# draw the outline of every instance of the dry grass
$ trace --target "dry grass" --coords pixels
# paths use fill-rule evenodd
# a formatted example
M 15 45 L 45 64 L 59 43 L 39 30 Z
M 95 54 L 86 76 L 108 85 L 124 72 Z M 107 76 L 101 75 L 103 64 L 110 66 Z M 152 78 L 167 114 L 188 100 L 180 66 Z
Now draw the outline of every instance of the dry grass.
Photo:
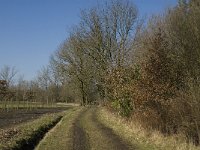
M 68 107 L 77 106 L 77 104 L 69 103 L 71 104 L 65 103 L 57 103 L 49 104 L 37 102 L 29 102 L 25 101 L 27 102 L 19 101 L 10 101 L 4 102 L 6 101 L 0 101 L 0 111 L 4 111 L 5 110 L 7 111 L 21 109 L 26 109 L 28 110 L 40 108 L 47 108 L 62 107 Z
M 63 112 L 62 113 L 50 114 L 45 115 L 40 118 L 33 121 L 22 124 L 13 128 L 2 130 L 1 129 L 0 136 L 0 149 L 23 149 L 26 147 L 32 146 L 36 144 L 38 141 L 44 134 L 46 132 L 51 128 L 62 118 Z
M 89 141 L 90 149 L 95 150 L 114 150 L 115 148 L 114 142 L 113 144 L 112 142 L 112 138 L 105 136 L 105 133 L 97 126 L 97 122 L 94 122 L 92 119 L 93 116 L 96 110 L 95 108 L 90 108 L 81 119 L 80 122 L 83 128 L 86 133 L 87 137 Z
M 151 150 L 155 149 L 166 150 L 199 150 L 200 148 L 200 147 L 197 147 L 192 144 L 187 144 L 185 138 L 182 137 L 184 136 L 179 135 L 169 136 L 165 136 L 162 134 L 158 132 L 154 131 L 146 130 L 140 126 L 137 122 L 131 121 L 132 122 L 124 120 L 126 119 L 121 118 L 115 114 L 110 112 L 104 108 L 105 109 L 99 109 L 98 116 L 101 121 L 102 122 L 107 126 L 113 129 L 114 132 L 121 137 L 134 145 L 137 143 L 137 144 L 140 150 L 145 149 Z
M 71 110 L 66 112 L 65 116 L 63 118 L 53 129 L 48 132 L 44 138 L 39 144 L 36 148 L 36 150 L 54 150 L 58 149 L 61 150 L 65 150 L 67 146 L 70 150 L 70 147 L 72 147 L 72 138 L 70 128 L 71 130 L 74 121 L 77 117 L 78 115 L 83 109 L 79 107 L 76 107 L 72 109 Z

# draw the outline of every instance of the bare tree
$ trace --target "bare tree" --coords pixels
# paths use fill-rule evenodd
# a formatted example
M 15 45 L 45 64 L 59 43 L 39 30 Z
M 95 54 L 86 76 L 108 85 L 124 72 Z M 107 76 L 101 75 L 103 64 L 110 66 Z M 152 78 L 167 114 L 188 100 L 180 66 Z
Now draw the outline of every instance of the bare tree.
M 50 71 L 49 67 L 44 67 L 41 69 L 42 70 L 38 72 L 38 76 L 37 79 L 39 84 L 41 88 L 44 92 L 46 99 L 47 106 L 49 103 L 49 92 L 48 90 L 49 86 L 51 83 Z
M 94 92 L 97 95 L 101 95 L 101 99 L 104 99 L 106 96 L 106 86 L 105 79 L 109 71 L 117 67 L 125 65 L 128 60 L 128 55 L 131 50 L 131 40 L 135 35 L 134 27 L 137 19 L 137 10 L 135 6 L 131 2 L 124 0 L 122 1 L 118 0 L 114 0 L 102 6 L 95 7 L 87 11 L 82 11 L 81 16 L 81 21 L 79 25 L 71 32 L 70 37 L 66 41 L 60 48 L 54 58 L 57 62 L 58 70 L 61 72 L 62 76 L 68 76 L 64 79 L 75 82 L 82 96 L 82 104 L 89 102 L 90 96 L 94 97 Z
M 1 70 L 0 73 L 0 78 L 1 80 L 5 80 L 7 83 L 9 87 L 14 81 L 14 78 L 18 72 L 15 67 L 4 66 Z

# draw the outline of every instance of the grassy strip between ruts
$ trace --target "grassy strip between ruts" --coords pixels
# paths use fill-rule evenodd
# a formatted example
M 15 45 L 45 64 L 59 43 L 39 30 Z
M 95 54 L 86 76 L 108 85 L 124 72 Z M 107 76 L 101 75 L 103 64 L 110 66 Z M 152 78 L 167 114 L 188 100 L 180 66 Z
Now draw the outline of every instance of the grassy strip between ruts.
M 36 150 L 57 150 L 55 149 L 64 150 L 69 149 L 73 147 L 73 136 L 70 130 L 71 129 L 72 129 L 73 124 L 75 120 L 78 116 L 85 108 L 77 107 L 76 106 L 73 110 L 65 114 L 65 115 L 61 121 L 51 130 L 47 133 L 43 140 L 40 142 L 36 148 Z
M 134 122 L 129 122 L 104 108 L 99 108 L 98 115 L 98 119 L 105 125 L 110 128 L 118 135 L 125 140 L 134 145 L 137 145 L 138 149 L 143 150 L 147 149 L 150 150 L 200 150 L 200 147 L 197 147 L 189 143 L 186 143 L 185 139 L 180 135 L 172 136 L 165 136 L 158 132 L 154 131 L 148 131 L 143 128 L 138 124 Z
M 35 146 L 48 130 L 52 128 L 57 123 L 58 123 L 63 116 L 65 112 L 59 112 L 61 113 L 49 114 L 45 115 L 40 118 L 30 122 L 19 125 L 14 128 L 7 129 L 3 130 L 0 131 L 0 150 L 14 149 L 15 150 L 29 149 L 33 149 Z M 67 112 L 71 110 L 70 108 Z

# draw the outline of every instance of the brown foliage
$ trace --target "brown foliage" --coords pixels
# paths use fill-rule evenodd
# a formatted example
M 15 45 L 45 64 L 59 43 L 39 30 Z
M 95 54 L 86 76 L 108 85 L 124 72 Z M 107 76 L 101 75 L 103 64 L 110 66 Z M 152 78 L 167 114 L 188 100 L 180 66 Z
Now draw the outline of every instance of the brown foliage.
M 199 41 L 199 22 L 200 24 L 199 15 L 200 15 L 199 6 L 195 4 L 195 1 L 192 1 L 188 4 L 179 6 L 170 11 L 164 18 L 157 18 L 150 22 L 150 24 L 143 34 L 146 35 L 141 38 L 139 43 L 141 44 L 140 50 L 144 51 L 145 55 L 142 55 L 140 63 L 141 69 L 141 77 L 137 84 L 134 84 L 135 88 L 134 103 L 137 109 L 133 115 L 137 119 L 147 128 L 159 129 L 161 131 L 166 134 L 181 133 L 185 134 L 187 138 L 195 143 L 196 145 L 199 144 L 200 134 L 199 128 L 200 126 L 199 116 L 200 112 L 199 93 L 199 72 L 199 53 L 200 48 Z

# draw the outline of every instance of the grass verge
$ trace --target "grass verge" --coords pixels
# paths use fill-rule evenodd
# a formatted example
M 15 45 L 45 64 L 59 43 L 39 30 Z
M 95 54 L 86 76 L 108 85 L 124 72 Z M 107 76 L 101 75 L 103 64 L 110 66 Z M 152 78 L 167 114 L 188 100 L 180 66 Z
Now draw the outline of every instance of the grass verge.
M 135 122 L 131 121 L 127 121 L 124 119 L 115 114 L 110 112 L 107 109 L 103 108 L 98 110 L 98 119 L 109 128 L 112 128 L 115 133 L 116 134 L 133 145 L 137 145 L 138 149 L 159 150 L 199 150 L 200 148 L 200 147 L 197 147 L 192 144 L 188 143 L 187 144 L 185 140 L 181 135 L 171 136 L 165 136 L 162 134 L 158 132 L 154 131 L 148 131 L 143 128 L 138 124 Z
M 30 122 L 22 124 L 13 128 L 2 130 L 0 132 L 0 149 L 6 150 L 9 149 L 19 150 L 28 149 L 33 149 L 35 146 L 48 130 L 52 128 L 55 124 L 59 122 L 63 115 L 63 112 L 60 113 L 52 114 L 45 115 L 40 118 Z
M 84 109 L 84 108 L 79 107 L 75 107 L 66 113 L 62 119 L 53 129 L 48 132 L 44 138 L 38 145 L 36 148 L 36 150 L 57 150 L 55 149 L 64 150 L 69 149 L 73 147 L 73 138 L 72 134 L 70 130 L 72 128 L 73 124 L 73 123 L 78 116 Z

